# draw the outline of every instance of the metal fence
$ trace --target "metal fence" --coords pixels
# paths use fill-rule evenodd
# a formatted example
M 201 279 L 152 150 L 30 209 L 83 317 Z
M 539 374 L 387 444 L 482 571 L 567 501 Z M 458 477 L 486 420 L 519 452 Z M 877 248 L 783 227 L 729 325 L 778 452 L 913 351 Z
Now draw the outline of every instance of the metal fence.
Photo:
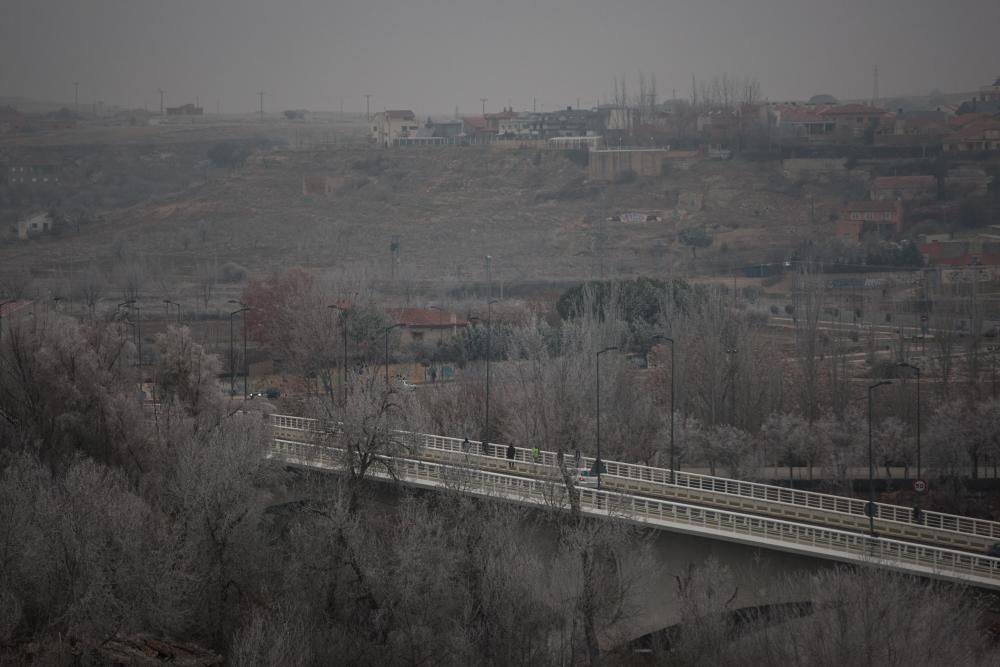
M 851 532 L 663 500 L 589 488 L 575 488 L 582 512 L 606 516 L 754 545 L 765 546 L 819 557 L 852 562 L 862 562 L 923 575 L 972 583 L 1000 590 L 1000 559 L 949 549 L 869 536 Z M 475 467 L 448 465 L 418 459 L 394 458 L 386 462 L 396 479 L 407 482 L 563 509 L 569 506 L 567 491 L 558 481 L 489 472 Z M 268 455 L 289 463 L 332 470 L 342 469 L 344 452 L 332 446 L 274 438 Z M 375 476 L 390 478 L 388 471 L 373 469 Z

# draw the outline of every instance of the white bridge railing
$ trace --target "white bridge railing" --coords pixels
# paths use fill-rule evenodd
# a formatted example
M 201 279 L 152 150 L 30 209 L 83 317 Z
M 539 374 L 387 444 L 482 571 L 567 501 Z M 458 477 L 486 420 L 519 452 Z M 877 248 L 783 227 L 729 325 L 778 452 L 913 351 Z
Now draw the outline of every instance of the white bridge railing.
M 733 497 L 861 518 L 867 521 L 867 500 L 786 488 L 779 486 L 665 469 L 643 465 L 603 460 L 604 475 L 608 477 L 609 486 L 621 486 L 617 478 L 647 485 L 643 490 L 651 490 L 648 485 L 661 485 L 701 491 Z M 1000 523 L 986 520 L 925 510 L 916 515 L 911 507 L 876 503 L 875 520 L 907 525 L 917 529 L 929 529 L 978 538 L 968 544 L 977 546 L 1000 541 Z M 463 441 L 459 438 L 406 432 L 407 436 L 426 449 L 463 455 Z M 271 415 L 272 425 L 277 430 L 318 434 L 328 433 L 319 420 L 281 415 Z M 486 468 L 501 468 L 505 463 L 506 447 L 493 443 L 483 447 L 482 443 L 472 441 L 469 456 Z M 543 466 L 556 466 L 559 462 L 557 452 L 542 451 L 538 463 Z M 529 448 L 516 448 L 515 462 L 534 465 Z M 592 467 L 596 461 L 591 457 L 581 457 L 580 467 Z M 626 488 L 637 489 L 635 485 L 625 484 Z
M 868 536 L 851 532 L 616 492 L 578 487 L 574 491 L 578 496 L 582 511 L 720 539 L 849 562 L 863 562 L 925 576 L 973 583 L 1000 590 L 1000 559 L 949 549 Z M 497 497 L 561 509 L 569 507 L 566 487 L 557 479 L 532 478 L 485 471 L 475 467 L 448 465 L 417 459 L 395 457 L 385 461 L 396 478 L 407 483 L 451 489 L 458 492 Z M 268 456 L 291 464 L 334 470 L 343 470 L 344 451 L 325 445 L 274 438 Z M 372 474 L 385 478 L 390 477 L 387 469 L 372 468 Z

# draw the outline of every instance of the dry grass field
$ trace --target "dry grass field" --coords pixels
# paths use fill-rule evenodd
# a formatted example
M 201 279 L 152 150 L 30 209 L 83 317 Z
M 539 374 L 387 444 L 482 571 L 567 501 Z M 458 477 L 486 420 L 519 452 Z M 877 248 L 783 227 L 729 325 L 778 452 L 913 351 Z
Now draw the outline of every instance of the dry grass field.
M 364 146 L 359 125 L 240 122 L 149 127 L 87 128 L 57 136 L 0 143 L 0 163 L 56 164 L 63 179 L 50 195 L 56 209 L 88 219 L 56 236 L 21 242 L 7 235 L 0 246 L 0 273 L 29 273 L 39 280 L 69 279 L 96 264 L 108 271 L 123 263 L 141 264 L 151 280 L 192 292 L 198 271 L 233 261 L 253 276 L 297 265 L 328 275 L 362 275 L 376 281 L 390 278 L 390 244 L 396 235 L 400 245 L 398 276 L 404 282 L 447 289 L 484 278 L 484 255 L 493 256 L 493 279 L 512 286 L 525 283 L 564 283 L 603 276 L 726 274 L 745 264 L 782 260 L 801 242 L 831 235 L 824 221 L 843 196 L 837 187 L 788 182 L 777 163 L 697 161 L 671 165 L 660 176 L 591 183 L 580 155 L 555 151 L 433 146 L 379 150 Z M 240 143 L 253 151 L 243 166 L 233 169 L 216 168 L 207 160 L 208 149 L 221 142 Z M 695 257 L 676 237 L 681 229 L 704 224 L 715 240 Z M 8 183 L 3 213 L 7 226 L 32 205 Z M 629 211 L 651 212 L 661 219 L 655 222 L 616 222 L 608 218 Z M 304 178 L 326 182 L 329 193 L 303 194 Z M 810 226 L 808 194 L 814 198 L 817 222 Z

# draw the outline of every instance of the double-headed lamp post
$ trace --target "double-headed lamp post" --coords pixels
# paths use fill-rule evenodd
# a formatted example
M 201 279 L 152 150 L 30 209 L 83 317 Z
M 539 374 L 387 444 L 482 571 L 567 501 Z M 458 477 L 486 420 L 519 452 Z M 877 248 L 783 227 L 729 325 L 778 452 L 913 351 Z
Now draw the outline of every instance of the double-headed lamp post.
M 233 317 L 238 314 L 248 311 L 250 307 L 237 300 L 229 300 L 228 302 L 242 306 L 241 308 L 231 312 L 229 316 L 230 322 L 230 397 L 234 395 L 235 361 L 233 343 Z M 242 324 L 243 332 L 243 349 L 244 371 L 244 405 L 247 397 L 246 349 L 246 324 L 244 315 Z
M 867 511 L 869 518 L 870 535 L 874 537 L 876 536 L 874 524 L 874 519 L 876 508 L 875 503 L 874 480 L 874 462 L 872 440 L 872 398 L 873 390 L 881 386 L 893 384 L 891 380 L 884 380 L 868 386 L 868 447 L 869 469 L 869 501 Z
M 600 356 L 605 353 L 610 351 L 617 350 L 618 346 L 609 346 L 602 349 L 596 353 L 596 458 L 595 465 L 597 476 L 597 487 L 600 491 L 602 484 L 601 477 L 603 465 L 601 454 L 600 421 L 601 412 L 600 407 Z
M 348 346 L 348 336 L 347 319 L 349 310 L 336 304 L 331 304 L 326 307 L 332 310 L 337 310 L 341 311 L 343 347 L 342 374 L 343 395 L 344 405 L 347 406 L 347 368 Z
M 917 452 L 916 465 L 917 471 L 916 473 L 917 479 L 922 479 L 921 474 L 922 467 L 921 452 L 921 396 L 920 392 L 921 378 L 921 368 L 915 365 L 904 362 L 898 362 L 896 366 L 910 368 L 915 372 L 916 378 L 916 446 Z

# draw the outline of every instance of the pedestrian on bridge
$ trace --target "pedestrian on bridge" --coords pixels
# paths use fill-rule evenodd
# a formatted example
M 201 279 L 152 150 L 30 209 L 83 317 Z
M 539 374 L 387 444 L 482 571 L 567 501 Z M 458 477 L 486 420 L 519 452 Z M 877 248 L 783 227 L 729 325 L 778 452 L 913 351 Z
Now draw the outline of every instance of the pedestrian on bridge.
M 506 453 L 508 461 L 508 468 L 513 469 L 516 456 L 516 449 L 513 443 L 510 443 L 507 448 Z
M 469 453 L 471 447 L 470 442 L 467 437 L 465 437 L 462 443 L 462 451 L 467 454 Z
M 536 446 L 531 449 L 532 457 L 534 463 L 538 464 L 541 459 L 541 453 L 539 448 Z

